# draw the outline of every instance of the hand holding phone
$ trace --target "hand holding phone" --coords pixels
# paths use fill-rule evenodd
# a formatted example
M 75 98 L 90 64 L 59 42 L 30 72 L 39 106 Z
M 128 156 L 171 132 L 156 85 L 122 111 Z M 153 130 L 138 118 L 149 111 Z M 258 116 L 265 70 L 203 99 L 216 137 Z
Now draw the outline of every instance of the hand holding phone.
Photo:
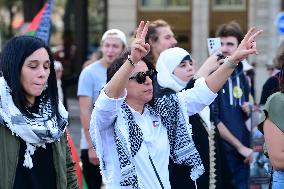
M 217 54 L 217 58 L 218 56 L 217 61 L 218 61 L 222 59 L 225 59 L 225 56 L 224 55 L 220 53 L 221 54 Z
M 217 51 L 217 50 L 221 48 L 221 41 L 219 37 L 217 38 L 209 38 L 207 39 L 208 51 L 210 56 Z

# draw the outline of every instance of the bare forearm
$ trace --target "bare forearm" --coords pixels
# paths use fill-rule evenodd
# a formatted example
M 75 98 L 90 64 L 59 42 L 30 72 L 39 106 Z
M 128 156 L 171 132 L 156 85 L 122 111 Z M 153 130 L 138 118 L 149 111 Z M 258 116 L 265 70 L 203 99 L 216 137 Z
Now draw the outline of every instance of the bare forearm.
M 217 126 L 219 130 L 221 137 L 233 146 L 242 156 L 246 158 L 247 159 L 243 162 L 245 163 L 249 163 L 247 162 L 251 161 L 251 156 L 253 152 L 254 151 L 250 148 L 245 146 L 230 132 L 222 122 L 220 122 Z
M 89 148 L 93 146 L 92 145 L 89 131 L 90 125 L 91 114 L 89 113 L 84 113 L 86 114 L 81 114 L 80 117 L 83 130 L 84 133 L 86 138 L 87 143 Z
M 209 75 L 212 71 L 205 66 L 201 66 L 199 70 L 197 71 L 196 76 L 200 77 L 204 77 L 205 78 L 209 76 Z
M 88 96 L 81 96 L 79 97 L 80 115 L 80 119 L 83 130 L 86 137 L 87 143 L 89 148 L 90 147 L 92 146 L 91 143 L 89 132 L 90 123 L 91 115 L 92 110 L 93 106 L 92 98 Z
M 219 62 L 216 55 L 213 55 L 209 57 L 201 66 L 198 70 L 196 74 L 196 76 L 201 77 L 207 78 L 205 77 L 207 77 L 213 72 L 219 68 L 220 64 L 223 61 Z
M 236 64 L 234 60 L 229 59 L 229 62 L 225 62 L 214 72 L 206 78 L 206 82 L 208 87 L 212 92 L 217 93 L 223 86 L 234 70 L 234 64 Z
M 105 92 L 108 97 L 113 98 L 117 98 L 121 97 L 129 79 L 134 68 L 134 66 L 129 63 L 127 59 L 126 61 L 116 73 L 108 83 L 105 89 Z
M 237 149 L 239 149 L 242 145 L 242 143 L 232 134 L 222 122 L 220 122 L 217 126 L 220 133 L 221 137 Z

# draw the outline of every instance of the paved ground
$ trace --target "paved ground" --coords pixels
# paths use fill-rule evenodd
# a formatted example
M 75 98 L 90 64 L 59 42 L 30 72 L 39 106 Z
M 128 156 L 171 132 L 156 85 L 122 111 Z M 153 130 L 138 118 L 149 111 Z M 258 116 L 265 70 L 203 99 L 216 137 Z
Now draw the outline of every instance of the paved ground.
M 69 125 L 69 131 L 74 142 L 79 156 L 80 156 L 80 144 L 81 128 L 79 110 L 79 104 L 77 99 L 75 98 L 71 98 L 73 99 L 68 99 L 68 104 L 69 120 L 70 124 Z

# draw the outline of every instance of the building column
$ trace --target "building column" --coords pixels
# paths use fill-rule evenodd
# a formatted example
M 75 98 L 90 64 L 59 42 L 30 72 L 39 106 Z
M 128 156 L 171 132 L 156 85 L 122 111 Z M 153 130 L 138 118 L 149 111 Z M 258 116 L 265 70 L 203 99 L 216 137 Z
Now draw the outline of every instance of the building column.
M 281 41 L 276 29 L 275 20 L 278 14 L 281 10 L 281 0 L 268 1 L 266 0 L 249 0 L 249 19 L 248 17 L 249 23 L 249 27 L 255 26 L 259 29 L 264 30 L 263 34 L 257 39 L 257 48 L 260 54 L 255 56 L 250 56 L 249 61 L 252 62 L 256 62 L 256 74 L 255 79 L 256 99 L 258 103 L 264 82 L 268 79 L 268 75 L 265 64 L 272 64 L 272 61 L 276 53 L 276 49 Z
M 129 39 L 131 32 L 133 32 L 137 27 L 136 22 L 137 24 L 137 8 L 136 1 L 132 0 L 108 0 L 108 6 L 107 4 L 108 10 L 108 14 L 107 19 L 108 17 L 107 24 L 108 28 L 106 29 L 112 29 L 114 28 L 119 29 L 123 31 L 127 37 Z
M 192 8 L 191 6 L 192 14 L 192 54 L 193 58 L 197 60 L 199 66 L 205 61 L 208 56 L 207 44 L 207 40 L 209 33 L 209 21 L 208 17 L 209 13 L 209 1 L 207 0 L 203 1 L 197 0 L 192 0 Z

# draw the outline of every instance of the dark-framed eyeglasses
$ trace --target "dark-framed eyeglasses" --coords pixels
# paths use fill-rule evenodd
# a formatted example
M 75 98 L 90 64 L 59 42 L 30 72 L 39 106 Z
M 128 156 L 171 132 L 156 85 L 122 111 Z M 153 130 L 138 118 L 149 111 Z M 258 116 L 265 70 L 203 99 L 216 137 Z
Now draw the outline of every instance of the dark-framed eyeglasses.
M 142 84 L 146 81 L 146 77 L 149 76 L 151 79 L 155 72 L 154 70 L 149 70 L 145 72 L 138 72 L 133 76 L 129 78 L 129 80 L 134 79 L 135 79 L 137 83 Z

